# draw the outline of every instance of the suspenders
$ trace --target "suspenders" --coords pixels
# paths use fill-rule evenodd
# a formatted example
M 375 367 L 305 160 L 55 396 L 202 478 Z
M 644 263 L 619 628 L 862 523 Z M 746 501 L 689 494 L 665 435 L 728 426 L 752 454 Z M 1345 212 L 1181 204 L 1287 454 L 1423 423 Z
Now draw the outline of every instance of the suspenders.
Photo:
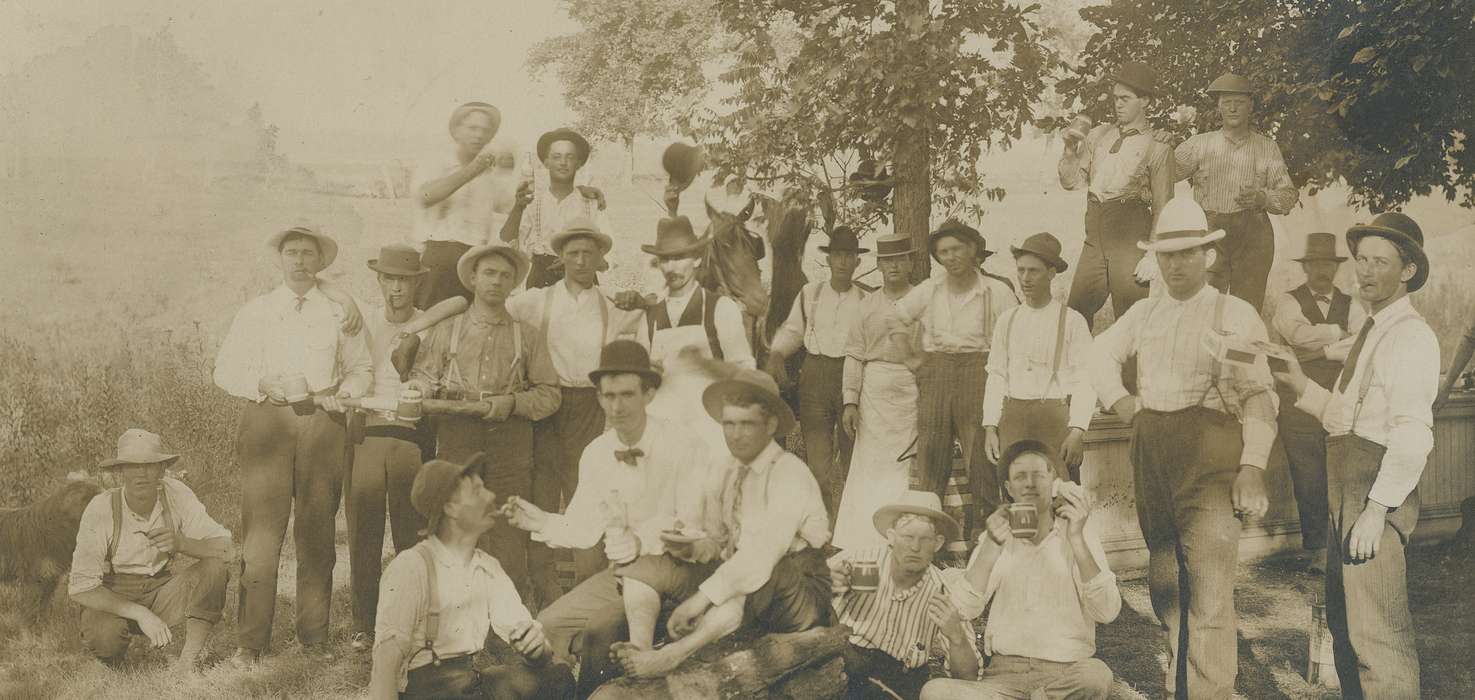
M 1372 363 L 1378 348 L 1384 339 L 1389 335 L 1401 324 L 1416 317 L 1406 316 L 1393 322 L 1368 351 L 1366 355 L 1366 365 L 1367 369 L 1359 384 L 1358 396 L 1349 426 L 1349 433 L 1356 435 L 1355 427 L 1357 419 L 1371 386 L 1374 369 Z M 1344 366 L 1343 372 L 1355 371 L 1355 367 Z
M 453 318 L 450 331 L 451 335 L 446 362 L 443 367 L 439 383 L 442 388 L 448 387 L 451 381 L 455 381 L 464 392 L 467 386 L 457 363 L 458 350 L 464 316 L 464 313 Z M 518 384 L 517 369 L 523 354 L 523 347 L 521 331 L 521 324 L 514 320 L 511 322 L 514 347 L 514 355 L 510 365 L 507 392 L 511 392 Z M 491 395 L 496 392 L 482 391 L 481 396 Z
M 106 549 L 105 560 L 108 576 L 115 574 L 114 559 L 116 551 L 122 532 L 122 514 L 125 506 L 121 487 L 115 487 L 111 492 L 112 532 Z M 159 496 L 161 503 L 161 514 L 166 528 L 176 529 L 171 514 L 167 494 L 161 485 Z M 171 552 L 168 556 L 173 557 Z
M 441 660 L 433 647 L 438 636 L 441 611 L 438 590 L 436 566 L 427 540 L 423 540 L 411 549 L 418 552 L 426 567 L 426 592 L 425 606 L 426 626 L 424 645 L 412 654 L 411 659 L 422 651 L 429 651 L 432 657 L 432 664 L 438 666 Z
M 1045 388 L 1046 392 L 1053 385 L 1058 384 L 1058 375 L 1063 353 L 1068 307 L 1062 302 L 1058 319 L 1051 373 Z M 1006 331 L 1003 341 L 1003 347 L 1007 369 L 1007 364 L 1010 354 L 1013 325 L 1022 306 L 1016 306 L 1011 310 L 1009 320 L 1006 326 Z

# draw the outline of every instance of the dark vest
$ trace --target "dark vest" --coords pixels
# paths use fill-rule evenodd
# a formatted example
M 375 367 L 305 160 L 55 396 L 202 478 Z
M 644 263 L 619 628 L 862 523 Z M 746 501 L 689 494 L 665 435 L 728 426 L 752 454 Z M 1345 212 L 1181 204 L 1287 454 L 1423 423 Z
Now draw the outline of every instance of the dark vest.
M 1332 292 L 1328 316 L 1323 315 L 1309 287 L 1304 283 L 1289 292 L 1290 296 L 1297 301 L 1304 316 L 1313 324 L 1335 323 L 1346 333 L 1348 328 L 1351 297 L 1334 287 Z M 1341 362 L 1325 359 L 1319 359 L 1303 363 L 1303 370 L 1308 377 L 1324 388 L 1331 389 L 1343 366 Z
M 679 327 L 700 325 L 704 326 L 713 358 L 721 361 L 724 357 L 715 324 L 715 307 L 721 295 L 699 286 L 683 311 L 676 325 Z M 673 328 L 666 303 L 662 301 L 646 309 L 646 313 L 650 334 L 653 340 L 656 331 Z

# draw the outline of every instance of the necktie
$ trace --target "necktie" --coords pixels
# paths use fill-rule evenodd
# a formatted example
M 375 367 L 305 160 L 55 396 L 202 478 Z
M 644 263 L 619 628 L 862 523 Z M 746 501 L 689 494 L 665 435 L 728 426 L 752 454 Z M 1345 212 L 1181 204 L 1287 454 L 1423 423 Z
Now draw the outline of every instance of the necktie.
M 297 296 L 296 299 L 295 310 L 300 313 L 306 301 L 305 296 Z
M 1140 133 L 1137 129 L 1129 129 L 1120 132 L 1118 137 L 1113 144 L 1109 151 L 1110 154 L 1117 154 L 1126 138 L 1137 135 Z
M 745 479 L 751 471 L 751 466 L 747 464 L 741 464 L 737 470 L 736 476 L 731 485 L 725 520 L 729 531 L 729 536 L 721 558 L 726 559 L 730 558 L 736 549 L 741 530 L 741 510 L 743 498 L 743 487 Z
M 633 448 L 625 450 L 614 450 L 614 456 L 616 460 L 630 466 L 637 466 L 637 458 L 645 456 L 643 452 L 640 448 Z
M 1330 304 L 1331 300 L 1329 296 L 1323 295 L 1313 295 L 1314 300 L 1320 303 Z
M 1344 393 L 1355 370 L 1360 353 L 1374 323 L 1372 317 L 1367 317 L 1347 357 L 1338 385 L 1338 393 Z

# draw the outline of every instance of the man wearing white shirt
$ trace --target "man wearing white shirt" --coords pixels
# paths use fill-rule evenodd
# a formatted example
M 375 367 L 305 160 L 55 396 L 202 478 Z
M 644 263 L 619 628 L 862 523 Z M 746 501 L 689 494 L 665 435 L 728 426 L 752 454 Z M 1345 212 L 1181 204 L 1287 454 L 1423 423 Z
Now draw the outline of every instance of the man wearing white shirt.
M 454 110 L 449 121 L 449 130 L 456 147 L 417 163 L 411 182 L 411 190 L 415 199 L 415 223 L 410 242 L 421 252 L 423 261 L 430 271 L 417 289 L 416 306 L 425 310 L 447 297 L 460 295 L 470 301 L 472 293 L 461 284 L 456 271 L 457 260 L 471 247 L 488 243 L 494 231 L 494 203 L 498 196 L 498 184 L 488 171 L 497 159 L 497 150 L 490 145 L 501 123 L 500 111 L 492 105 L 471 101 Z
M 1020 440 L 1033 439 L 1055 448 L 1066 471 L 1058 476 L 1079 483 L 1079 469 L 1084 453 L 1083 438 L 1095 409 L 1096 396 L 1086 373 L 1092 337 L 1083 315 L 1052 298 L 1051 285 L 1055 276 L 1068 268 L 1060 256 L 1061 244 L 1051 233 L 1034 234 L 1012 250 L 1025 303 L 1006 311 L 995 325 L 988 364 L 989 388 L 984 397 L 982 423 L 985 430 L 985 449 L 990 462 L 998 465 L 1002 450 Z M 985 500 L 981 512 L 992 512 L 1000 502 Z M 985 490 L 985 496 L 998 496 L 997 487 Z
M 1275 377 L 1299 397 L 1296 407 L 1319 418 L 1330 435 L 1327 442 L 1328 478 L 1329 528 L 1326 590 L 1328 625 L 1333 636 L 1335 660 L 1344 698 L 1420 698 L 1420 672 L 1407 593 L 1407 568 L 1404 549 L 1418 520 L 1420 503 L 1417 487 L 1433 445 L 1432 405 L 1438 391 L 1439 345 L 1435 334 L 1407 297 L 1426 283 L 1431 265 L 1423 249 L 1423 234 L 1417 223 L 1401 213 L 1386 213 L 1349 229 L 1345 237 L 1356 262 L 1359 295 L 1371 314 L 1362 325 L 1333 388 L 1322 388 L 1293 363 Z
M 552 244 L 553 238 L 579 219 L 591 220 L 599 231 L 608 232 L 613 230 L 604 211 L 606 205 L 603 194 L 598 188 L 574 184 L 577 173 L 587 164 L 592 148 L 588 141 L 576 131 L 564 127 L 542 134 L 536 143 L 536 155 L 547 169 L 548 190 L 535 193 L 530 181 L 521 187 L 500 232 L 500 238 L 530 256 L 532 269 L 526 282 L 527 289 L 546 287 L 563 278 L 563 271 L 555 269 L 559 256 Z
M 841 226 L 830 234 L 829 244 L 819 248 L 828 258 L 830 279 L 807 284 L 801 288 L 788 317 L 776 332 L 771 346 L 766 369 L 782 387 L 790 384 L 785 364 L 790 355 L 802 349 L 806 351 L 799 379 L 799 420 L 807 462 L 820 486 L 830 518 L 835 518 L 839 490 L 844 484 L 851 456 L 852 437 L 840 427 L 844 404 L 842 389 L 847 340 L 851 327 L 858 321 L 865 293 L 852 282 L 860 254 L 870 250 L 860 246 L 854 230 Z
M 240 583 L 238 663 L 252 663 L 268 648 L 275 609 L 280 552 L 289 517 L 293 521 L 297 564 L 296 626 L 299 642 L 314 653 L 327 655 L 329 611 L 335 561 L 334 522 L 340 498 L 347 437 L 340 399 L 364 396 L 372 380 L 371 357 L 362 335 L 350 337 L 340 332 L 337 307 L 317 288 L 316 273 L 332 264 L 338 248 L 334 239 L 311 228 L 297 227 L 271 235 L 267 242 L 283 272 L 284 285 L 247 303 L 237 314 L 217 355 L 213 381 L 229 394 L 247 401 L 241 417 L 237 445 L 242 478 L 243 573 Z M 288 395 L 303 390 L 304 397 Z

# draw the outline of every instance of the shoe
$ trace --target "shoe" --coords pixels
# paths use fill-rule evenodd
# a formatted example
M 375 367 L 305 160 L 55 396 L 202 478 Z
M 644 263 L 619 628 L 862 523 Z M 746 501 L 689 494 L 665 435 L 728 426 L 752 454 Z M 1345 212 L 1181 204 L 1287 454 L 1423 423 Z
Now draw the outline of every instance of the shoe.
M 353 633 L 350 643 L 351 649 L 356 652 L 365 652 L 370 650 L 373 645 L 373 637 L 371 633 L 361 631 Z
M 319 643 L 306 644 L 301 646 L 301 652 L 307 656 L 323 662 L 332 662 L 337 658 L 330 642 L 321 642 Z
M 237 648 L 234 654 L 226 660 L 226 663 L 236 670 L 249 670 L 256 666 L 260 661 L 260 652 L 253 651 L 243 648 Z

